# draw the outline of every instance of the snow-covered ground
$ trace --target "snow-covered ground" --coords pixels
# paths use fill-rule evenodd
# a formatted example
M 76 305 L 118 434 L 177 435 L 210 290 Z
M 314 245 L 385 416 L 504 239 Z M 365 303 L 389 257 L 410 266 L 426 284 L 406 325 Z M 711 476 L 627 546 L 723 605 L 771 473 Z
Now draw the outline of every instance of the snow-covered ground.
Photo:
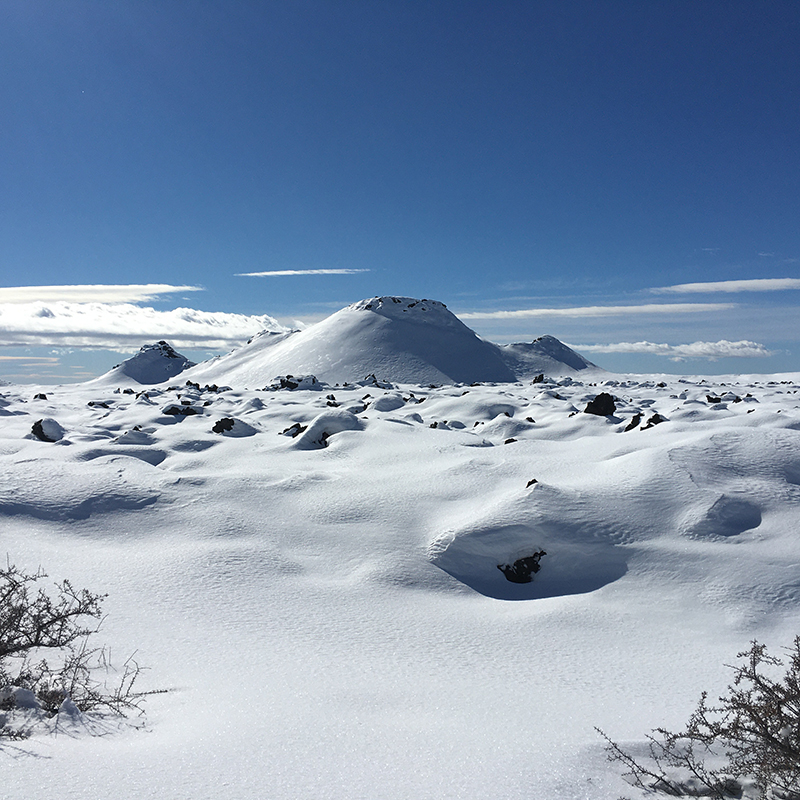
M 108 595 L 101 634 L 117 664 L 133 653 L 147 667 L 139 688 L 169 690 L 148 699 L 145 727 L 102 726 L 89 735 L 74 725 L 46 726 L 25 742 L 0 740 L 0 795 L 11 800 L 90 798 L 374 799 L 609 800 L 634 793 L 608 761 L 594 725 L 634 748 L 653 727 L 680 728 L 704 689 L 714 698 L 726 688 L 734 655 L 756 637 L 777 652 L 800 630 L 800 375 L 719 377 L 615 376 L 604 373 L 550 337 L 504 351 L 477 338 L 439 303 L 383 298 L 349 306 L 336 325 L 251 342 L 231 355 L 181 372 L 158 386 L 141 385 L 174 374 L 180 355 L 153 345 L 100 379 L 82 385 L 0 388 L 0 533 L 9 561 Z M 295 355 L 346 373 L 378 364 L 392 374 L 341 386 L 300 374 L 275 378 L 273 356 L 295 341 Z M 564 376 L 493 383 L 398 383 L 398 374 L 442 375 L 503 367 L 525 373 L 544 364 Z
M 606 760 L 595 724 L 619 740 L 639 739 L 656 724 L 677 727 L 686 719 L 702 689 L 721 692 L 730 676 L 724 665 L 755 636 L 777 649 L 799 630 L 800 375 L 717 379 L 617 376 L 590 383 L 569 379 L 472 386 L 359 385 L 210 391 L 176 382 L 139 394 L 107 385 L 3 387 L 0 403 L 0 519 L 3 549 L 20 567 L 37 568 L 108 595 L 102 638 L 120 660 L 136 649 L 147 687 L 172 690 L 147 701 L 147 726 L 100 737 L 44 734 L 0 748 L 3 797 L 31 800 L 61 798 L 614 798 L 629 790 Z M 540 568 L 530 583 L 510 583 L 497 567 L 541 551 Z M 616 412 L 607 418 L 582 412 L 601 391 L 616 397 Z M 56 440 L 45 442 L 30 433 L 38 420 Z M 655 413 L 665 420 L 646 428 Z

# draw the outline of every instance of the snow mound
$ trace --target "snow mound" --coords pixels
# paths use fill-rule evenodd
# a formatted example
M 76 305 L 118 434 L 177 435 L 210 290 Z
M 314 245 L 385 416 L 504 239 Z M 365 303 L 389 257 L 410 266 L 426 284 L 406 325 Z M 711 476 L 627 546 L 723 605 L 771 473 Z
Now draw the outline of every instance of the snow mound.
M 167 483 L 162 473 L 140 459 L 124 455 L 113 456 L 105 454 L 88 462 L 80 461 L 77 465 L 55 460 L 42 461 L 23 459 L 3 463 L 0 467 L 0 518 L 21 515 L 42 520 L 54 520 L 58 521 L 87 519 L 92 515 L 143 508 L 153 504 L 160 498 Z
M 353 414 L 343 409 L 337 409 L 324 412 L 316 417 L 298 438 L 295 445 L 299 449 L 319 449 L 327 447 L 328 440 L 332 435 L 346 431 L 363 430 L 363 423 Z
M 384 412 L 389 412 L 405 407 L 405 402 L 402 395 L 397 392 L 390 392 L 378 398 L 372 403 L 371 408 L 377 411 Z
M 107 385 L 111 384 L 126 385 L 134 384 L 145 385 L 155 385 L 171 379 L 195 364 L 176 351 L 166 341 L 162 340 L 154 344 L 144 345 L 133 357 L 117 365 L 102 376 L 87 383 Z
M 564 374 L 594 366 L 552 337 L 544 337 L 531 344 L 498 346 L 481 338 L 438 301 L 403 297 L 386 296 L 358 301 L 303 331 L 255 337 L 246 345 L 230 354 L 199 365 L 187 373 L 194 380 L 223 382 L 253 388 L 269 384 L 277 374 L 315 375 L 327 383 L 358 382 L 371 374 L 384 381 L 419 384 L 442 384 L 484 382 L 509 382 L 544 371 L 553 374 Z
M 432 563 L 480 593 L 497 599 L 516 600 L 550 597 L 591 592 L 622 577 L 627 571 L 627 553 L 619 546 L 617 532 L 596 514 L 587 514 L 581 494 L 538 483 L 528 491 L 514 498 L 506 498 L 475 521 L 440 535 L 430 544 L 428 552 Z M 513 568 L 526 567 L 520 576 Z
M 66 431 L 55 419 L 49 418 L 43 418 L 33 423 L 31 431 L 31 435 L 41 441 L 53 443 L 62 440 L 65 435 Z
M 321 391 L 326 386 L 319 382 L 314 375 L 295 376 L 290 374 L 288 375 L 275 377 L 271 385 L 265 388 L 271 391 L 276 391 L 284 389 L 292 391 L 295 390 L 310 390 Z
M 232 417 L 225 417 L 218 420 L 212 428 L 212 432 L 228 437 L 237 438 L 242 438 L 251 436 L 257 434 L 257 429 L 240 419 Z

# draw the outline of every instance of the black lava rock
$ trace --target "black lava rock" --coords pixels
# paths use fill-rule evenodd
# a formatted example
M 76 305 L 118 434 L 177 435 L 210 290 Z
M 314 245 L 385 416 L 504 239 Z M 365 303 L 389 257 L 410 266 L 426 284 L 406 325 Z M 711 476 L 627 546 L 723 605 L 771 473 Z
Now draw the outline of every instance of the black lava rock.
M 632 430 L 639 426 L 642 420 L 642 413 L 636 413 L 632 418 L 628 425 L 625 427 L 624 432 L 627 432 Z
M 541 550 L 529 556 L 518 559 L 512 564 L 507 564 L 497 565 L 497 567 L 505 576 L 508 581 L 516 583 L 528 583 L 532 582 L 532 576 L 539 571 L 541 567 L 540 562 L 541 558 L 546 555 L 545 551 Z
M 236 421 L 232 418 L 222 418 L 216 422 L 212 428 L 212 432 L 217 433 L 221 433 L 232 430 Z
M 162 413 L 166 415 L 175 416 L 187 416 L 196 415 L 200 413 L 198 410 L 189 405 L 179 405 L 181 406 L 171 405 L 165 409 Z
M 614 414 L 616 410 L 614 399 L 610 394 L 604 392 L 597 395 L 594 399 L 589 402 L 584 410 L 585 413 L 601 416 L 609 416 Z

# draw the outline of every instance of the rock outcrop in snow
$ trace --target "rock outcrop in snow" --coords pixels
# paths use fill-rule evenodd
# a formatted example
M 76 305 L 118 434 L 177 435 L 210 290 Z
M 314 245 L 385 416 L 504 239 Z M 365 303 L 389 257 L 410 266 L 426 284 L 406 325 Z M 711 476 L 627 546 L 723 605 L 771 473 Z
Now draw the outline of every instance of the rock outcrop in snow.
M 328 384 L 359 381 L 371 373 L 383 380 L 400 383 L 435 384 L 486 382 L 511 382 L 545 372 L 552 375 L 572 374 L 593 365 L 552 337 L 542 337 L 531 343 L 499 346 L 482 339 L 438 301 L 386 296 L 360 301 L 341 310 L 308 329 L 287 334 L 260 335 L 230 354 L 199 365 L 187 373 L 193 380 L 222 382 L 252 388 L 271 384 L 277 375 L 314 375 Z
M 43 418 L 33 423 L 31 433 L 36 438 L 41 441 L 53 443 L 62 439 L 65 435 L 65 431 L 61 425 L 55 420 L 51 418 Z

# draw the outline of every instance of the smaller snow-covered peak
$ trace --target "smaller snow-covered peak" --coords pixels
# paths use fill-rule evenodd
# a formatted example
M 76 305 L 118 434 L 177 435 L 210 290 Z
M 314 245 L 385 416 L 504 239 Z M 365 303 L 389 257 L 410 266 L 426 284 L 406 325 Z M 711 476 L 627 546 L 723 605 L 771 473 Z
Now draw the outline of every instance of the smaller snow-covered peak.
M 194 364 L 165 341 L 162 340 L 154 344 L 145 345 L 131 358 L 115 366 L 107 373 L 96 380 L 103 383 L 134 383 L 146 385 L 151 385 L 161 383 L 174 377 Z
M 141 347 L 139 353 L 134 358 L 140 357 L 145 354 L 151 354 L 151 353 L 171 359 L 180 359 L 187 360 L 183 356 L 176 351 L 165 340 L 161 340 L 154 344 L 145 345 Z
M 499 347 L 507 364 L 515 373 L 518 379 L 528 379 L 537 374 L 559 375 L 586 370 L 593 371 L 601 371 L 597 366 L 553 336 L 543 335 L 528 343 L 517 343 L 501 345 Z
M 581 370 L 589 368 L 597 369 L 596 365 L 586 359 L 574 350 L 556 338 L 550 335 L 543 335 L 533 340 L 532 345 L 539 351 L 576 370 Z

